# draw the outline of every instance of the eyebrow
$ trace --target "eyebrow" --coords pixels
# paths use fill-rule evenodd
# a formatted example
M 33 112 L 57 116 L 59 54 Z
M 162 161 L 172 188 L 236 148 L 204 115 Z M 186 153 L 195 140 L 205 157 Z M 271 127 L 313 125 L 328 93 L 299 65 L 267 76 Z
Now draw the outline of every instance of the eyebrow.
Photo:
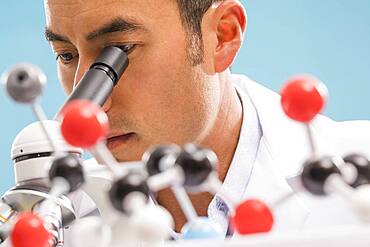
M 119 17 L 117 17 L 108 23 L 103 25 L 99 28 L 89 33 L 85 38 L 88 41 L 92 41 L 109 34 L 118 32 L 122 32 L 126 33 L 136 31 L 147 31 L 143 26 L 136 22 L 132 20 L 127 19 L 123 19 Z M 45 32 L 45 37 L 49 42 L 60 41 L 70 43 L 72 42 L 65 36 L 55 33 L 50 29 L 46 27 Z
M 69 39 L 66 37 L 62 35 L 57 34 L 52 31 L 49 28 L 45 28 L 44 35 L 47 41 L 51 42 L 60 41 L 64 42 L 71 43 Z
M 86 41 L 91 41 L 105 35 L 117 32 L 123 32 L 127 33 L 129 32 L 142 30 L 140 31 L 146 31 L 146 30 L 143 26 L 132 20 L 126 20 L 118 17 L 114 19 L 110 22 L 104 25 L 96 30 L 89 33 L 86 37 Z

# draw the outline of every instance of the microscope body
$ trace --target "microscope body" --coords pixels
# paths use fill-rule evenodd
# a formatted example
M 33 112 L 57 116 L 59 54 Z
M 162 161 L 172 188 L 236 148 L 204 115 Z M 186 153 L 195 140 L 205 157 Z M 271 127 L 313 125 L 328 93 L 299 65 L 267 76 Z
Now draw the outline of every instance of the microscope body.
M 19 212 L 38 211 L 38 207 L 40 203 L 51 198 L 49 193 L 50 189 L 48 175 L 52 162 L 55 158 L 51 145 L 43 132 L 39 122 L 35 122 L 24 128 L 17 136 L 14 141 L 12 146 L 11 157 L 14 163 L 15 186 L 7 191 L 1 198 L 2 207 L 0 218 L 4 218 L 4 223 L 10 222 Z M 58 206 L 48 217 L 52 217 L 52 223 L 56 233 L 59 242 L 63 242 L 63 230 L 74 222 L 76 218 L 76 213 L 72 201 L 66 196 L 59 196 L 56 202 Z M 62 151 L 75 154 L 80 158 L 82 155 L 82 150 L 68 145 L 63 139 L 60 133 L 60 123 L 55 121 L 48 120 L 43 122 L 52 135 L 52 137 L 59 146 Z
M 38 212 L 38 207 L 40 203 L 51 198 L 50 193 L 50 184 L 48 175 L 52 162 L 56 157 L 46 137 L 43 133 L 38 121 L 27 126 L 18 134 L 13 143 L 11 156 L 14 162 L 15 186 L 7 191 L 0 199 L 0 224 L 10 222 L 19 212 L 30 211 Z M 112 207 L 107 193 L 103 193 L 109 191 L 113 178 L 105 166 L 99 164 L 93 159 L 84 162 L 84 172 L 86 175 L 86 181 L 81 189 L 74 192 L 67 196 L 63 195 L 57 198 L 56 202 L 59 207 L 60 213 L 55 212 L 54 218 L 56 230 L 58 231 L 58 240 L 59 246 L 62 246 L 64 241 L 64 235 L 68 235 L 69 230 L 78 219 L 88 216 L 100 216 L 107 225 L 117 220 L 117 214 L 112 213 Z M 61 136 L 60 129 L 60 122 L 49 120 L 44 122 L 54 140 L 58 144 L 62 151 L 76 155 L 82 159 L 83 151 L 81 149 L 68 145 Z M 141 170 L 143 166 L 142 162 L 129 162 L 122 165 L 122 172 L 126 172 L 130 170 Z M 4 240 L 7 236 L 3 236 Z

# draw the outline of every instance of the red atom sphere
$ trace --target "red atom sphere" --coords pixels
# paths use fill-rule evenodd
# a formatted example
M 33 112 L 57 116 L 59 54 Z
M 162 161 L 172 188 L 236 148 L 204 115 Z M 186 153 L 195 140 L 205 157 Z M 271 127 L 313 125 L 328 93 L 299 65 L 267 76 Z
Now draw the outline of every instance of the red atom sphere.
M 269 208 L 262 202 L 254 199 L 250 199 L 240 204 L 236 207 L 235 214 L 232 220 L 233 224 L 235 228 L 239 234 L 251 234 L 256 233 L 269 232 L 272 228 L 274 221 L 273 216 Z
M 38 216 L 31 213 L 23 213 L 19 215 L 10 235 L 11 241 L 13 247 L 50 247 L 49 240 L 51 239 L 51 235 L 45 228 L 43 224 L 43 220 Z
M 93 103 L 89 101 L 85 100 L 74 100 L 67 104 L 62 111 L 62 121 L 61 128 L 62 134 L 68 143 L 73 146 L 84 148 L 90 148 L 96 145 L 100 141 L 106 138 L 109 131 L 109 125 L 108 118 L 105 112 L 99 107 Z
M 321 112 L 325 104 L 326 99 L 327 95 L 327 89 L 325 85 L 319 80 L 311 76 L 306 75 L 295 77 L 289 80 L 283 88 L 281 92 L 281 104 L 284 111 L 286 115 L 292 119 L 300 122 L 307 123 L 312 120 L 315 116 Z

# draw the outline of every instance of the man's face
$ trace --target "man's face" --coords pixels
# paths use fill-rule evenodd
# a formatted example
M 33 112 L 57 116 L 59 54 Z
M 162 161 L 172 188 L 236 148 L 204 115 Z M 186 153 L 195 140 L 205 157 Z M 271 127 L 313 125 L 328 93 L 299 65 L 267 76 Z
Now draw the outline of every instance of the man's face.
M 140 159 L 144 151 L 154 145 L 164 143 L 172 143 L 199 142 L 209 129 L 216 117 L 217 107 L 219 103 L 219 86 L 212 76 L 213 72 L 212 60 L 205 47 L 205 62 L 197 66 L 193 66 L 187 55 L 187 36 L 182 25 L 176 1 L 172 0 L 101 0 L 97 1 L 85 0 L 45 0 L 45 5 L 48 33 L 54 53 L 58 56 L 57 63 L 59 78 L 66 92 L 70 93 L 87 70 L 96 57 L 105 46 L 113 45 L 122 46 L 128 48 L 130 44 L 134 45 L 129 54 L 130 65 L 118 83 L 104 108 L 109 118 L 111 131 L 108 147 L 119 161 L 134 160 Z

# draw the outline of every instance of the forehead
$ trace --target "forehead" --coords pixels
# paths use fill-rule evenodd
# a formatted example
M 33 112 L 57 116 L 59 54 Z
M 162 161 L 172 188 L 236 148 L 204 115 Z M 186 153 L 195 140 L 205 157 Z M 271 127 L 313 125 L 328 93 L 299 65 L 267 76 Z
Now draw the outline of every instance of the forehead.
M 47 26 L 57 26 L 62 23 L 67 22 L 75 24 L 88 23 L 92 22 L 96 24 L 102 23 L 108 19 L 111 19 L 118 16 L 135 19 L 148 24 L 170 18 L 171 17 L 179 16 L 176 0 L 44 0 L 44 5 L 45 9 Z

